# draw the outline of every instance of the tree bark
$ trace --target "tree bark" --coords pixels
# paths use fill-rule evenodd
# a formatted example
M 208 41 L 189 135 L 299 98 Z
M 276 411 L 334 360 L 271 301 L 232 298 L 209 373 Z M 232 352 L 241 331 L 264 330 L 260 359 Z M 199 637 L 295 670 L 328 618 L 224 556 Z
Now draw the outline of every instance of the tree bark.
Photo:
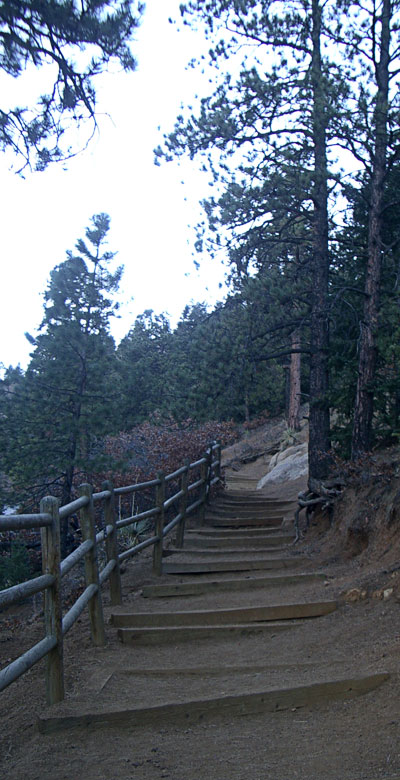
M 300 410 L 301 388 L 301 372 L 300 333 L 297 329 L 291 335 L 291 345 L 294 351 L 291 355 L 291 359 L 289 371 L 289 394 L 288 417 L 288 427 L 295 431 L 300 430 Z
M 328 312 L 328 276 L 329 272 L 327 186 L 326 133 L 326 98 L 322 68 L 320 41 L 322 11 L 318 0 L 313 0 L 312 5 L 312 55 L 311 72 L 313 95 L 313 109 L 312 124 L 314 147 L 314 187 L 313 196 L 314 210 L 313 233 L 313 283 L 311 309 L 310 411 L 309 416 L 309 478 L 322 479 L 327 476 L 331 460 L 329 453 L 330 449 L 328 391 L 328 359 L 329 337 Z
M 380 48 L 380 58 L 375 67 L 378 88 L 374 116 L 375 142 L 373 158 L 368 224 L 368 256 L 365 281 L 365 299 L 363 317 L 360 328 L 358 373 L 352 437 L 352 458 L 356 459 L 370 450 L 373 413 L 374 390 L 373 386 L 376 366 L 376 339 L 379 317 L 379 301 L 382 261 L 382 211 L 385 179 L 387 167 L 387 128 L 388 116 L 390 23 L 392 12 L 392 0 L 383 0 L 381 21 Z M 378 20 L 374 20 L 373 34 Z

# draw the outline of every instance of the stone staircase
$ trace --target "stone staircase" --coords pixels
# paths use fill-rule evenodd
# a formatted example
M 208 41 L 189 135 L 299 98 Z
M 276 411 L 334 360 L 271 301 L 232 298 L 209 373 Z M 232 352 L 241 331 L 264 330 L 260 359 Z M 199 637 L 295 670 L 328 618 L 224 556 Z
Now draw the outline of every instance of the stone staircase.
M 337 621 L 340 634 L 337 602 L 325 596 L 323 572 L 313 570 L 312 563 L 293 546 L 293 529 L 286 519 L 292 507 L 286 500 L 270 499 L 242 490 L 227 492 L 213 502 L 206 514 L 205 523 L 186 530 L 184 549 L 170 548 L 163 567 L 163 576 L 159 582 L 146 585 L 133 604 L 110 610 L 110 621 L 119 639 L 103 653 L 101 663 L 84 690 L 44 712 L 39 720 L 39 731 L 48 733 L 74 728 L 132 727 L 168 723 L 196 723 L 222 715 L 232 717 L 264 712 L 274 713 L 361 695 L 380 685 L 389 677 L 383 669 L 362 674 L 356 662 L 351 670 L 340 652 L 331 652 L 328 666 L 323 645 L 324 621 Z

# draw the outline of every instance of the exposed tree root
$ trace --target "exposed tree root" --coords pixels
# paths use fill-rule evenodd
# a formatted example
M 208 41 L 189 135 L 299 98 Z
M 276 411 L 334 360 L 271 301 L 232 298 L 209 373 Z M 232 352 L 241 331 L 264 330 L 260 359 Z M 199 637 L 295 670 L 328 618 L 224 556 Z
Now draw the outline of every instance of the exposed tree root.
M 301 510 L 306 508 L 306 529 L 308 529 L 311 516 L 317 506 L 320 506 L 322 511 L 327 511 L 330 524 L 332 524 L 335 500 L 342 495 L 345 484 L 343 480 L 339 478 L 333 478 L 323 482 L 310 477 L 308 485 L 308 490 L 298 493 L 298 507 L 295 513 L 295 530 L 296 534 L 294 544 L 298 542 L 300 538 L 299 518 Z

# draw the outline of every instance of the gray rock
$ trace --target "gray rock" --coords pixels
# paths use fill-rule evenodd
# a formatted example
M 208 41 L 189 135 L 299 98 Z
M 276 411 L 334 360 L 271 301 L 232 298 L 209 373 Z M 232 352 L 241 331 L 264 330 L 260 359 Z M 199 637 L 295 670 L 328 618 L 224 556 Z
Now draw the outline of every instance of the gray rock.
M 308 474 L 308 453 L 303 450 L 289 455 L 283 460 L 275 465 L 270 472 L 260 479 L 257 485 L 257 489 L 261 489 L 268 484 L 277 484 L 297 479 Z

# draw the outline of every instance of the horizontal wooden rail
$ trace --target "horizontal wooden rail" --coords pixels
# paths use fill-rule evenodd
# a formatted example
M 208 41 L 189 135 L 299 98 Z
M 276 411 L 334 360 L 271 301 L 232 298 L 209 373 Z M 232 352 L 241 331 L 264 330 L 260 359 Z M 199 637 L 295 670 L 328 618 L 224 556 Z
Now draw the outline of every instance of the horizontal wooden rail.
M 193 463 L 190 464 L 189 468 L 192 469 L 193 469 L 200 466 L 206 462 L 206 458 L 204 457 L 202 457 L 202 458 Z
M 39 513 L 37 514 L 5 515 L 0 517 L 0 532 L 11 530 L 17 531 L 27 529 L 36 529 L 52 525 L 52 519 L 50 515 L 46 513 Z
M 33 666 L 37 663 L 56 647 L 57 641 L 55 637 L 46 637 L 40 641 L 21 656 L 2 670 L 0 672 L 0 691 L 4 690 L 9 685 L 21 676 Z
M 107 538 L 113 531 L 113 527 L 112 525 L 108 525 L 96 534 L 96 544 L 99 544 L 107 539 Z
M 65 505 L 59 509 L 59 515 L 60 519 L 64 519 L 77 512 L 88 504 L 88 500 L 86 496 L 83 496 Z
M 166 510 L 171 506 L 179 499 L 183 496 L 183 490 L 180 490 L 180 491 L 172 496 L 164 502 L 164 509 Z
M 118 556 L 119 561 L 122 561 L 138 553 L 142 550 L 159 542 L 159 536 L 155 536 L 141 542 L 125 551 Z
M 98 586 L 95 584 L 90 584 L 79 597 L 74 604 L 62 619 L 62 632 L 64 636 L 77 620 L 87 605 L 98 592 Z
M 197 489 L 203 485 L 204 484 L 203 479 L 199 479 L 199 480 L 192 484 L 188 486 L 188 491 L 191 492 Z
M 117 559 L 111 559 L 106 565 L 100 572 L 99 575 L 100 584 L 103 584 L 108 578 L 118 564 L 118 563 Z
M 111 495 L 111 491 L 107 490 L 104 490 L 104 491 L 93 493 L 92 498 L 94 503 L 95 502 L 100 501 L 109 498 Z
M 159 480 L 155 479 L 150 481 L 133 485 L 116 488 L 114 492 L 116 496 L 117 495 L 122 495 L 135 492 L 148 488 L 155 487 L 159 484 Z
M 188 506 L 186 512 L 188 514 L 190 514 L 202 505 L 203 501 L 200 499 Z
M 91 485 L 81 485 L 79 497 L 60 508 L 58 500 L 50 496 L 41 500 L 40 513 L 0 516 L 0 531 L 17 531 L 27 529 L 41 529 L 43 575 L 0 591 L 0 608 L 8 607 L 37 593 L 43 593 L 46 636 L 29 650 L 0 671 L 0 692 L 43 658 L 47 656 L 46 690 L 48 703 L 52 704 L 64 698 L 63 638 L 88 606 L 93 643 L 103 645 L 105 641 L 101 591 L 101 585 L 109 581 L 111 604 L 122 604 L 120 573 L 120 563 L 153 545 L 153 571 L 162 574 L 163 539 L 176 528 L 176 545 L 182 547 L 186 518 L 198 509 L 203 512 L 211 486 L 220 480 L 220 445 L 212 444 L 201 458 L 193 463 L 188 462 L 167 476 L 160 471 L 156 479 L 115 489 L 110 482 L 104 482 L 101 491 L 94 493 Z M 86 588 L 63 617 L 61 609 L 61 580 L 80 562 L 84 562 Z M 123 496 L 146 490 L 146 502 L 153 487 L 155 491 L 154 505 L 150 509 L 116 520 L 114 496 Z M 80 513 L 82 541 L 64 560 L 60 561 L 60 522 L 75 514 Z M 154 518 L 153 535 L 119 554 L 117 534 L 123 529 Z M 94 503 L 100 504 L 104 515 L 102 522 L 103 528 L 96 533 Z M 101 570 L 98 563 L 98 546 L 105 543 L 106 562 Z M 174 480 L 179 480 L 178 490 L 171 496 L 166 497 L 166 487 Z M 201 478 L 189 485 L 189 471 L 200 468 Z M 167 522 L 167 512 L 178 502 L 178 514 Z M 197 491 L 197 498 L 188 506 L 188 494 Z M 218 456 L 213 460 L 214 451 Z
M 169 532 L 174 529 L 182 519 L 182 514 L 180 513 L 164 527 L 163 532 L 163 537 L 165 537 Z
M 165 477 L 165 482 L 167 483 L 172 480 L 177 478 L 182 475 L 186 471 L 188 467 L 186 466 L 182 466 L 174 472 L 170 474 Z
M 36 594 L 53 585 L 54 583 L 54 577 L 51 575 L 42 575 L 38 577 L 27 581 L 23 583 L 12 586 L 4 590 L 0 591 L 0 608 L 5 608 L 24 599 Z
M 86 540 L 75 550 L 66 558 L 61 562 L 60 567 L 61 573 L 61 577 L 65 576 L 69 572 L 93 547 L 93 541 L 89 540 Z
M 159 513 L 159 509 L 157 507 L 132 516 L 116 521 L 116 525 L 118 529 L 131 525 L 139 521 L 153 517 L 154 517 Z

